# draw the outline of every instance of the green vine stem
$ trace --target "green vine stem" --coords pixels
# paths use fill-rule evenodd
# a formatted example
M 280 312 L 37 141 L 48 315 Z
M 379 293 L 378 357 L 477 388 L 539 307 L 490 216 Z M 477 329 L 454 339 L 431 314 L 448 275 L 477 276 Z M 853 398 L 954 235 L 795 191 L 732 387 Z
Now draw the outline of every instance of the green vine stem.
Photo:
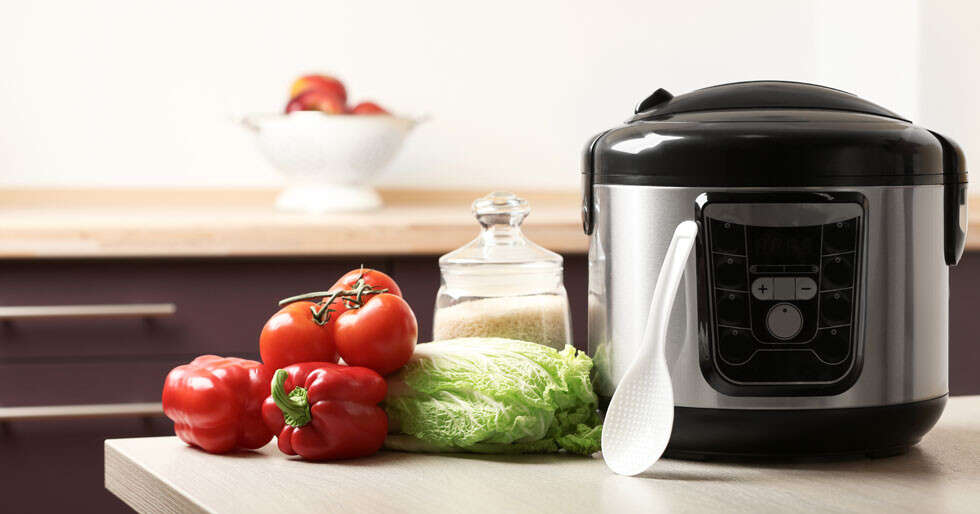
M 363 305 L 365 295 L 379 294 L 388 292 L 388 288 L 374 288 L 366 283 L 362 274 L 358 278 L 351 289 L 330 291 L 317 291 L 289 297 L 279 301 L 279 307 L 299 301 L 321 298 L 323 299 L 318 306 L 311 306 L 311 311 L 315 322 L 322 326 L 330 320 L 330 313 L 334 312 L 334 309 L 329 308 L 331 304 L 339 298 L 348 309 L 356 309 Z
M 330 296 L 343 291 L 322 291 L 320 292 L 312 292 L 294 296 L 283 299 L 278 302 L 279 307 L 299 301 Z

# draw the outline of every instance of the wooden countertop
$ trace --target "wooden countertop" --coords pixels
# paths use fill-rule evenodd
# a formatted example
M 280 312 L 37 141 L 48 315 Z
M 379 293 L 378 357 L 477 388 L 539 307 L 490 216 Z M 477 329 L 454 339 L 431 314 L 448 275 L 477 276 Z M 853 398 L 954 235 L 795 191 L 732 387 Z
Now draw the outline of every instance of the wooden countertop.
M 513 456 L 425 455 L 383 452 L 369 458 L 327 463 L 309 463 L 279 454 L 274 442 L 258 451 L 216 456 L 192 449 L 173 437 L 106 440 L 105 446 L 105 486 L 139 512 L 260 512 L 559 512 L 563 513 L 634 512 L 931 512 L 973 512 L 980 503 L 980 396 L 952 398 L 940 423 L 907 455 L 883 459 L 808 463 L 745 463 L 735 464 L 661 460 L 646 474 L 632 478 L 613 475 L 598 458 L 563 456 Z
M 216 257 L 227 256 L 441 255 L 473 239 L 480 229 L 470 211 L 471 202 L 488 192 L 381 190 L 386 206 L 376 211 L 317 215 L 282 212 L 272 208 L 276 190 L 0 190 L 0 258 Z M 580 198 L 577 192 L 527 193 L 533 211 L 524 226 L 526 235 L 544 247 L 563 253 L 585 253 L 589 243 L 581 228 Z
M 0 258 L 223 257 L 296 256 L 439 255 L 456 248 L 475 237 L 478 228 L 470 212 L 470 203 L 485 191 L 433 191 L 393 190 L 381 191 L 387 206 L 372 212 L 314 215 L 280 212 L 272 207 L 276 191 L 269 189 L 98 190 L 0 189 Z M 589 243 L 581 228 L 579 191 L 527 193 L 533 211 L 525 224 L 525 233 L 540 245 L 561 253 L 586 253 Z M 967 249 L 980 250 L 980 209 L 971 210 Z M 980 196 L 972 195 L 974 206 Z

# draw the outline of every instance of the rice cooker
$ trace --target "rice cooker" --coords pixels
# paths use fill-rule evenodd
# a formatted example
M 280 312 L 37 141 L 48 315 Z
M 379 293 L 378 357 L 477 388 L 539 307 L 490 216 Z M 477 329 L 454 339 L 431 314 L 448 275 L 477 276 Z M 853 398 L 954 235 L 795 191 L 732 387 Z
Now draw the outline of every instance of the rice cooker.
M 596 390 L 606 403 L 634 357 L 643 332 L 653 291 L 673 230 L 682 221 L 695 220 L 700 232 L 670 314 L 666 353 L 675 402 L 675 419 L 667 455 L 681 458 L 868 455 L 885 456 L 906 452 L 938 421 L 948 394 L 948 267 L 957 264 L 965 244 L 967 175 L 963 153 L 954 141 L 850 93 L 811 84 L 776 81 L 756 81 L 719 85 L 676 96 L 660 88 L 639 104 L 632 119 L 593 138 L 584 152 L 583 228 L 590 237 L 588 349 L 596 364 Z

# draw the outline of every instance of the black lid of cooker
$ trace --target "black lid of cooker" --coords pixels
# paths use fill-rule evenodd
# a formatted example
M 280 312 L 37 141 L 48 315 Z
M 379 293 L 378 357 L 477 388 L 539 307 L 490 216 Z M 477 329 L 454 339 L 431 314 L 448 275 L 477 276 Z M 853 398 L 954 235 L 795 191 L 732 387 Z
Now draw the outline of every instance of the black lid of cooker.
M 660 88 L 637 106 L 633 120 L 658 118 L 671 114 L 703 111 L 765 109 L 813 109 L 863 113 L 893 118 L 903 121 L 908 121 L 891 111 L 847 92 L 823 86 L 805 83 L 782 81 L 747 81 L 708 87 L 676 97 Z
M 595 136 L 586 149 L 584 169 L 594 183 L 714 187 L 772 187 L 933 184 L 966 181 L 965 162 L 960 148 L 951 140 L 917 126 L 893 112 L 847 92 L 811 84 L 777 81 L 737 82 L 705 88 L 675 97 L 661 88 L 637 106 L 636 115 L 623 125 Z

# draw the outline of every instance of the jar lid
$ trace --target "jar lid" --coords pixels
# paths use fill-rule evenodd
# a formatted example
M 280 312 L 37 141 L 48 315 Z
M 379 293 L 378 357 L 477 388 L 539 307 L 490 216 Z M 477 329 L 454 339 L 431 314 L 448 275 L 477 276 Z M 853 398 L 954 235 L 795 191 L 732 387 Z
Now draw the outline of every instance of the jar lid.
M 481 228 L 481 233 L 467 244 L 442 256 L 439 260 L 442 273 L 467 274 L 553 273 L 562 271 L 562 257 L 528 240 L 521 231 L 521 224 L 531 211 L 528 201 L 510 192 L 493 192 L 473 202 L 472 211 Z

